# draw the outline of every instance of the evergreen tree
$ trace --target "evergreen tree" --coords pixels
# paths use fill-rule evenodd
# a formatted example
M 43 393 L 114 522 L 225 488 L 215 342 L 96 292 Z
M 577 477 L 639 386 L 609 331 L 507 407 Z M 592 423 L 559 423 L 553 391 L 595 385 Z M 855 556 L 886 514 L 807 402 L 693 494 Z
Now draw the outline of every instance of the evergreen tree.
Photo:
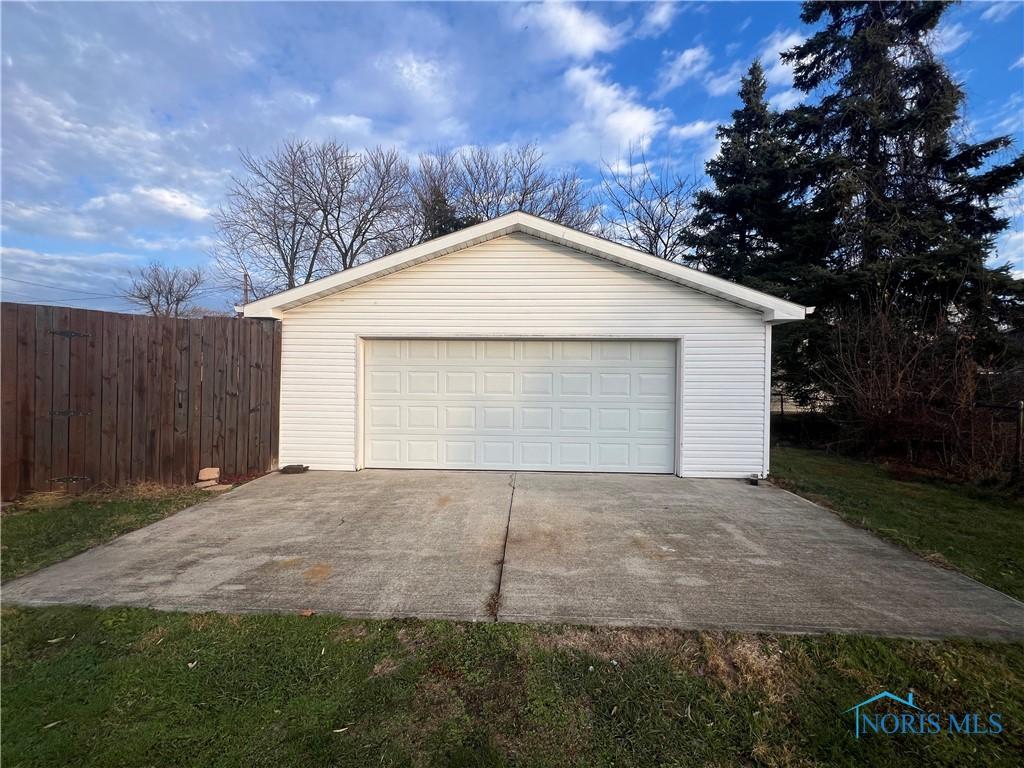
M 789 240 L 812 266 L 823 262 L 832 274 L 817 287 L 818 321 L 830 319 L 831 310 L 856 303 L 863 308 L 886 306 L 920 317 L 928 327 L 952 326 L 976 339 L 975 352 L 979 357 L 995 351 L 1004 335 L 998 332 L 1021 313 L 1022 285 L 1004 269 L 988 269 L 985 261 L 993 254 L 996 237 L 1009 224 L 997 207 L 997 199 L 1024 177 L 1024 155 L 1000 165 L 995 156 L 1012 144 L 1006 135 L 973 144 L 953 138 L 966 95 L 931 48 L 936 27 L 948 3 L 918 2 L 805 2 L 802 14 L 804 23 L 826 25 L 783 57 L 794 65 L 796 87 L 807 93 L 824 91 L 818 104 L 797 107 L 786 114 L 794 136 L 803 148 L 801 225 Z
M 732 115 L 732 124 L 719 126 L 716 135 L 721 143 L 720 153 L 706 164 L 706 172 L 714 188 L 701 190 L 696 197 L 689 245 L 693 248 L 692 261 L 712 274 L 795 300 L 793 293 L 806 285 L 802 270 L 791 271 L 791 261 L 786 254 L 788 233 L 793 224 L 791 198 L 793 168 L 795 164 L 794 147 L 782 134 L 779 115 L 770 108 L 765 97 L 767 85 L 761 63 L 755 60 L 742 80 L 739 94 L 742 104 Z
M 428 240 L 458 231 L 479 222 L 475 218 L 459 215 L 454 205 L 450 202 L 442 189 L 436 187 L 429 190 L 420 204 L 423 230 L 422 241 Z

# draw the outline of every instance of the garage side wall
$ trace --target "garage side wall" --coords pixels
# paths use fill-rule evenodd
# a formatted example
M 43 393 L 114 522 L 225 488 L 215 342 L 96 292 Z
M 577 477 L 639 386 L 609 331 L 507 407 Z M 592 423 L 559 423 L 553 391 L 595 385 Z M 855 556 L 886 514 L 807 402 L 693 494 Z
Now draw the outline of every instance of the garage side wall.
M 741 477 L 765 472 L 764 427 L 765 412 L 766 326 L 759 313 L 573 249 L 527 235 L 515 234 L 492 240 L 318 300 L 286 312 L 283 319 L 280 437 L 280 464 L 305 463 L 316 469 L 354 470 L 357 462 L 357 337 L 434 336 L 441 337 L 498 336 L 517 338 L 659 338 L 684 337 L 681 475 L 699 477 Z

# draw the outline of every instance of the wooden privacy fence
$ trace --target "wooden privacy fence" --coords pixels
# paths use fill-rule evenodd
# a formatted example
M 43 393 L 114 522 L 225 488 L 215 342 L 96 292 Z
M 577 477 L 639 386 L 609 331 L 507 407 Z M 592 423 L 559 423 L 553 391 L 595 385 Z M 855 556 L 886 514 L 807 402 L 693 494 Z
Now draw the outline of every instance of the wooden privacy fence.
M 277 321 L 229 318 L 176 319 L 4 302 L 0 307 L 0 387 L 2 391 L 0 479 L 3 500 L 34 489 L 80 491 L 95 485 L 115 486 L 140 481 L 179 484 L 191 483 L 202 466 L 217 466 L 227 476 L 264 472 L 277 466 L 281 343 L 280 325 Z

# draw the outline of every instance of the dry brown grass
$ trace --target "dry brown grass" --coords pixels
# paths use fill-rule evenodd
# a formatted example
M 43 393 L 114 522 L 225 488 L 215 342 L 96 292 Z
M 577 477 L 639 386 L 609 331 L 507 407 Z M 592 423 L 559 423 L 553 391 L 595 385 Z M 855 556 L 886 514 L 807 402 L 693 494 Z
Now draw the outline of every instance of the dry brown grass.
M 658 628 L 630 628 L 584 627 L 566 626 L 552 632 L 538 632 L 535 637 L 536 644 L 543 649 L 552 650 L 566 649 L 582 652 L 604 660 L 628 661 L 630 657 L 643 652 L 649 652 L 664 655 L 691 668 L 700 653 L 694 634 L 672 629 Z
M 786 673 L 783 653 L 777 639 L 753 635 L 737 635 L 718 632 L 706 632 L 699 634 L 705 661 L 704 673 L 716 678 L 728 688 L 743 688 L 756 687 L 763 690 L 769 702 L 780 703 L 795 691 L 795 681 Z
M 380 677 L 389 675 L 399 668 L 399 664 L 390 656 L 385 656 L 374 665 L 371 675 L 373 677 Z
M 171 495 L 193 491 L 190 487 L 168 486 L 146 481 L 115 488 L 99 486 L 82 493 L 75 494 L 61 490 L 32 492 L 20 497 L 2 511 L 4 516 L 53 508 L 74 501 L 90 503 L 98 503 L 118 501 L 138 501 L 162 498 Z

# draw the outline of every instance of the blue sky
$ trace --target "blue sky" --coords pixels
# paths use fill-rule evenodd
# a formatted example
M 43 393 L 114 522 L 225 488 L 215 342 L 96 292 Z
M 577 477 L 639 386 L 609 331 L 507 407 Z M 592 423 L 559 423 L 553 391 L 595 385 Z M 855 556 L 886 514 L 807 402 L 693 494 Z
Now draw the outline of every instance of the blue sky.
M 592 181 L 603 161 L 616 162 L 629 144 L 643 144 L 653 157 L 670 157 L 683 171 L 698 173 L 716 148 L 713 131 L 735 106 L 738 77 L 758 55 L 767 67 L 772 103 L 784 108 L 801 98 L 777 54 L 808 35 L 797 3 L 409 4 L 140 4 L 2 4 L 2 259 L 4 299 L 124 310 L 115 294 L 129 270 L 155 259 L 170 264 L 206 264 L 213 231 L 212 213 L 220 203 L 241 148 L 260 153 L 287 137 L 336 137 L 353 145 L 395 145 L 411 157 L 433 147 L 537 141 L 553 166 L 575 165 Z M 935 43 L 968 94 L 965 129 L 975 139 L 1008 132 L 1024 146 L 1024 5 L 1007 3 L 964 3 L 947 13 Z M 1019 190 L 1006 204 L 1017 220 L 1000 245 L 999 260 L 1024 273 Z M 219 307 L 234 297 L 210 293 L 203 302 Z

